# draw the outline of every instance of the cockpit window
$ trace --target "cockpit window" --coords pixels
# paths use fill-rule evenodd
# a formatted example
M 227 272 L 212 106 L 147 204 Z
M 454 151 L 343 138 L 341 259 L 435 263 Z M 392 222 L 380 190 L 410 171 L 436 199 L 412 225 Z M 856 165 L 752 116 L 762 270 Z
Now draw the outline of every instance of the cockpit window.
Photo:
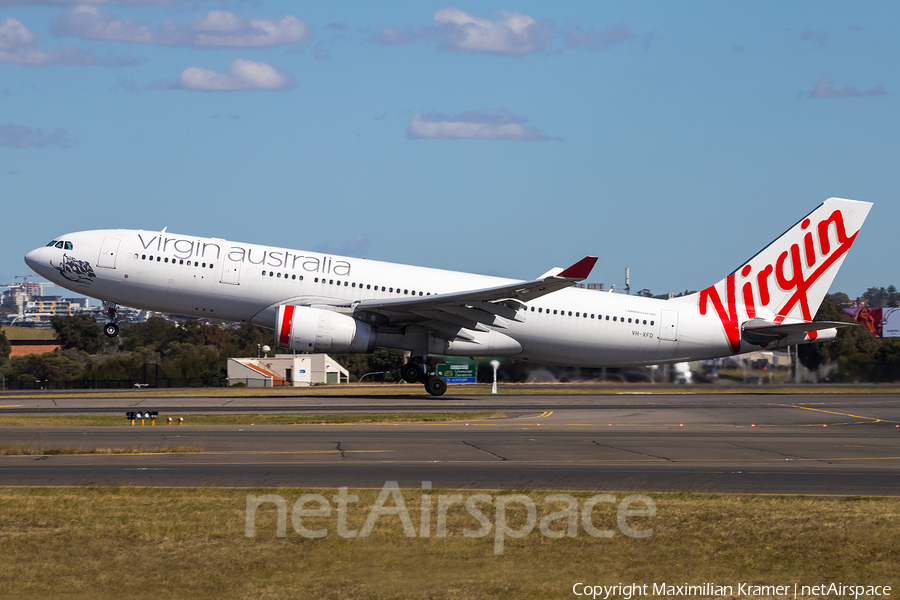
M 63 247 L 63 241 L 58 241 L 55 245 L 56 248 L 58 248 L 62 249 Z
M 51 242 L 46 245 L 46 247 L 51 247 L 55 245 L 56 244 L 56 240 L 52 240 Z
M 73 249 L 73 245 L 71 242 L 67 241 L 65 242 L 64 243 L 64 249 L 68 250 L 72 250 Z

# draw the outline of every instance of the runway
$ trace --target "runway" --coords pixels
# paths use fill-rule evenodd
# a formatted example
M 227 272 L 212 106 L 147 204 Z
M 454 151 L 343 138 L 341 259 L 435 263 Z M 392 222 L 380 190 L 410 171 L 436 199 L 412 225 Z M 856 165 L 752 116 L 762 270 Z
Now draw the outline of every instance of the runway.
M 413 397 L 392 398 L 383 396 L 264 398 L 155 398 L 151 407 L 162 415 L 199 412 L 310 412 L 317 413 L 421 410 L 504 410 L 506 418 L 465 422 L 329 425 L 98 427 L 1 427 L 2 445 L 25 444 L 44 447 L 200 446 L 204 452 L 157 455 L 0 456 L 0 485 L 31 486 L 66 485 L 214 486 L 264 488 L 283 487 L 380 487 L 387 481 L 398 481 L 403 487 L 419 487 L 428 480 L 433 488 L 720 492 L 727 493 L 900 496 L 900 396 L 892 394 L 743 395 L 558 395 Z M 123 410 L 123 398 L 57 399 L 58 409 L 75 414 Z M 31 401 L 4 397 L 0 412 L 42 412 L 48 398 Z

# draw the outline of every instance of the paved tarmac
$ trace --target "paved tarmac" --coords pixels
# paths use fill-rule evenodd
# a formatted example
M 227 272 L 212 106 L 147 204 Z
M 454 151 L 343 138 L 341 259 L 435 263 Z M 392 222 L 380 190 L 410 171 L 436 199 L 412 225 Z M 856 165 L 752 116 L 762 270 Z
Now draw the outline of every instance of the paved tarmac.
M 205 412 L 341 412 L 424 410 L 504 410 L 508 418 L 464 422 L 254 426 L 58 427 L 0 427 L 0 445 L 25 444 L 40 447 L 200 446 L 204 452 L 160 455 L 112 455 L 0 456 L 0 485 L 32 486 L 71 485 L 223 486 L 228 487 L 378 487 L 395 480 L 405 487 L 419 487 L 424 480 L 439 488 L 729 492 L 777 494 L 900 496 L 900 396 L 892 394 L 835 394 L 817 395 L 559 395 L 410 397 L 391 398 L 382 396 L 262 398 L 156 398 L 140 407 L 160 410 L 161 416 Z M 124 412 L 123 398 L 55 399 L 58 408 L 71 413 Z M 0 413 L 42 410 L 49 399 L 4 398 Z

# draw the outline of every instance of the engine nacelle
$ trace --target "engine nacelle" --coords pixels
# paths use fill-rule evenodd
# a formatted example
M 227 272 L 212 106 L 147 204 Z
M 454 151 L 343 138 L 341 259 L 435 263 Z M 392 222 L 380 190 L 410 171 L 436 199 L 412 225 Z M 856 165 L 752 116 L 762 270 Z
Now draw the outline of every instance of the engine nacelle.
M 371 353 L 375 350 L 376 331 L 374 327 L 348 316 L 331 311 L 308 307 L 289 305 L 284 305 L 277 308 L 276 335 L 276 342 L 279 347 L 306 352 L 363 353 Z

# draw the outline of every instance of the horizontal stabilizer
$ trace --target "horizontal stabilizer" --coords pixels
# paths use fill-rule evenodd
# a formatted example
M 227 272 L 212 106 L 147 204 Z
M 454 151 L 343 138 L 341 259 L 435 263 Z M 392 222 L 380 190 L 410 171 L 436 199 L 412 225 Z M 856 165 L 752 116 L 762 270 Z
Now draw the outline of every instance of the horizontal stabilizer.
M 742 328 L 742 337 L 747 343 L 759 344 L 779 341 L 793 335 L 804 334 L 824 330 L 856 325 L 855 323 L 841 322 L 831 322 L 827 321 L 783 324 L 777 324 L 760 319 L 754 319 L 745 323 Z

